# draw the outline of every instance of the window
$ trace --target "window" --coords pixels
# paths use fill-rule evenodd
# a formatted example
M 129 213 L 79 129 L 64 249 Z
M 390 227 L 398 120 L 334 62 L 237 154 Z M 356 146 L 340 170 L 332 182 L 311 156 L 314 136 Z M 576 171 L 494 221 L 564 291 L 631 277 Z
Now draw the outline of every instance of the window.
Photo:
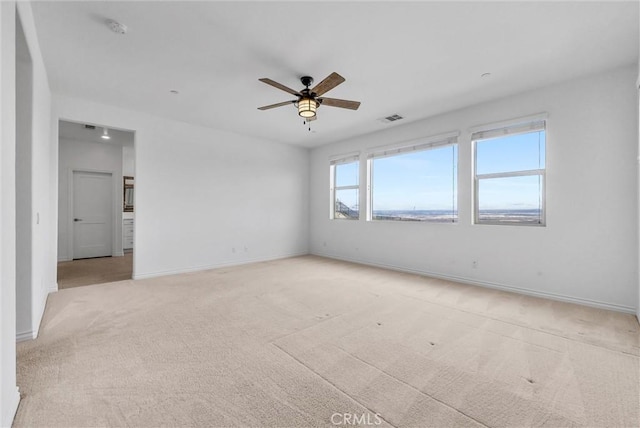
M 353 155 L 334 160 L 330 161 L 330 170 L 331 184 L 330 188 L 331 202 L 330 219 L 359 219 L 359 155 Z
M 433 138 L 413 146 L 383 150 L 369 155 L 369 177 L 370 183 L 369 220 L 449 222 L 456 222 L 458 217 L 457 202 L 457 168 L 458 156 L 457 133 Z
M 545 120 L 533 120 L 523 123 L 475 132 L 471 135 L 475 150 L 475 223 L 484 224 L 534 225 L 545 225 L 545 162 L 546 124 Z

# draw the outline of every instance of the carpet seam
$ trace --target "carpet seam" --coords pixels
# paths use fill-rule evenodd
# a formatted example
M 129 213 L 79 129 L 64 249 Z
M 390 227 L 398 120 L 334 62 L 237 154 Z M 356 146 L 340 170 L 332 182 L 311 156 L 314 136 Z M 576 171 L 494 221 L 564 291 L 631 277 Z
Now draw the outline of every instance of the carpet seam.
M 404 294 L 398 294 L 404 297 L 437 305 L 445 308 L 483 317 L 490 320 L 501 322 L 541 333 L 550 335 L 577 343 L 594 347 L 613 352 L 640 358 L 640 356 L 623 350 L 616 349 L 612 349 L 608 347 L 583 341 L 551 332 L 532 327 L 514 322 L 492 317 L 479 313 L 458 308 L 430 300 L 420 298 Z M 631 345 L 631 347 L 640 351 L 640 347 L 638 347 Z
M 436 398 L 406 382 L 375 366 L 369 363 L 354 355 L 342 348 L 336 345 L 336 348 L 353 358 L 376 370 L 410 388 L 422 395 L 427 397 L 443 405 L 468 418 L 472 420 L 485 427 L 490 428 L 490 426 L 484 423 L 456 408 L 437 398 Z
M 302 329 L 291 332 L 272 339 L 267 343 L 269 343 L 273 344 L 275 342 L 285 338 L 305 331 L 319 325 L 323 323 L 343 316 L 345 314 L 336 314 L 338 315 L 331 316 L 318 321 L 313 324 L 303 328 Z
M 276 344 L 274 343 L 270 343 L 275 347 L 291 358 L 299 364 L 321 379 L 332 387 L 339 392 L 367 410 L 372 413 L 376 414 L 381 419 L 394 428 L 399 428 L 384 418 L 378 413 L 374 411 L 341 389 L 336 385 L 330 381 L 320 374 L 315 371 L 305 364 L 300 360 Z

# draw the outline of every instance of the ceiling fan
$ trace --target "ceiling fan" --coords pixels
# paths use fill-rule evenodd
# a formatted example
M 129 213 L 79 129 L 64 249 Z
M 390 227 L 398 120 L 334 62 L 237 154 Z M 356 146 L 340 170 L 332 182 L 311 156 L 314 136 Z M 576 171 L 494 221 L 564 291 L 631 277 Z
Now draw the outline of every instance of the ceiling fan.
M 321 105 L 357 110 L 361 103 L 356 101 L 322 97 L 322 95 L 345 81 L 345 78 L 337 73 L 333 72 L 318 84 L 310 89 L 310 85 L 313 84 L 314 79 L 309 76 L 304 76 L 300 79 L 305 88 L 299 91 L 290 88 L 272 80 L 267 78 L 261 78 L 260 81 L 282 90 L 298 98 L 295 100 L 287 101 L 265 106 L 257 108 L 260 110 L 266 110 L 291 104 L 295 104 L 298 109 L 298 114 L 307 121 L 315 120 L 317 108 Z

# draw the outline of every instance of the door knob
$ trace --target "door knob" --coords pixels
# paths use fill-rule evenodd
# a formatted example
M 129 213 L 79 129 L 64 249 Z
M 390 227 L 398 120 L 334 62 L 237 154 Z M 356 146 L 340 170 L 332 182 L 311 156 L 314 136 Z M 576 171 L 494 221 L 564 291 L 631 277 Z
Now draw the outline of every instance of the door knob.
M 76 218 L 74 218 L 74 222 L 82 221 L 82 219 Z

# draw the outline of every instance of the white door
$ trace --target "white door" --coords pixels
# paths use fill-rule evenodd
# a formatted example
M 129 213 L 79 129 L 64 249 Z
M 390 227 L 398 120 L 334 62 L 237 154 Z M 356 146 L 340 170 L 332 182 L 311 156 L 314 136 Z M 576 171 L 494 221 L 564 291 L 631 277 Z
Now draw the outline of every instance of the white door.
M 108 173 L 98 173 L 73 171 L 73 258 L 77 259 L 108 256 L 112 256 L 112 175 Z

